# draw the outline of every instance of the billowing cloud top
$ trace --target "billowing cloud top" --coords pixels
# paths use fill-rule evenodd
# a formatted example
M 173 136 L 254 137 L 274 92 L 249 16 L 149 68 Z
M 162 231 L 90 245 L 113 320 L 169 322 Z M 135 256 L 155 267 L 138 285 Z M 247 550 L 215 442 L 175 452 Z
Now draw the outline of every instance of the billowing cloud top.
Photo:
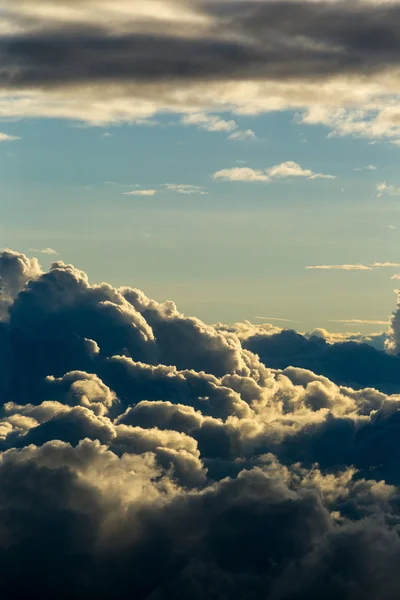
M 5 250 L 0 256 L 1 297 L 0 350 L 1 359 L 0 480 L 0 566 L 4 598 L 26 597 L 37 591 L 44 598 L 112 598 L 120 594 L 142 599 L 188 598 L 301 600 L 332 598 L 393 600 L 399 597 L 399 431 L 400 397 L 363 385 L 359 375 L 374 377 L 382 364 L 391 369 L 393 387 L 400 388 L 393 372 L 400 372 L 398 312 L 393 315 L 389 355 L 361 343 L 331 344 L 335 355 L 328 355 L 322 329 L 306 337 L 265 325 L 210 326 L 181 314 L 173 302 L 158 304 L 136 289 L 91 284 L 85 273 L 58 261 L 45 273 L 36 260 Z M 268 368 L 252 350 L 271 360 L 309 358 L 324 369 L 336 365 L 333 380 L 296 365 Z M 353 368 L 354 387 L 342 384 Z
M 351 133 L 371 137 L 400 139 L 398 106 L 400 38 L 399 34 L 400 6 L 398 2 L 326 0 L 212 0 L 146 0 L 113 2 L 109 0 L 0 0 L 2 14 L 0 62 L 0 116 L 55 116 L 81 119 L 97 123 L 145 118 L 166 110 L 179 113 L 220 112 L 253 113 L 296 108 L 303 112 L 301 118 L 305 123 L 325 123 L 341 134 Z

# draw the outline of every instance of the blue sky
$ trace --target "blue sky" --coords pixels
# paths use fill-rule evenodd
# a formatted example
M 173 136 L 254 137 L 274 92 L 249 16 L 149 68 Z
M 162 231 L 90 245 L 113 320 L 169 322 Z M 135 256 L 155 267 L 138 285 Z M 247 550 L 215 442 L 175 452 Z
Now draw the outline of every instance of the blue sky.
M 347 117 L 334 111 L 348 110 L 338 91 L 338 107 L 327 117 L 322 99 L 315 107 L 297 99 L 298 110 L 287 104 L 278 111 L 268 107 L 246 115 L 243 107 L 226 110 L 178 109 L 146 108 L 145 121 L 125 114 L 134 109 L 135 96 L 121 118 L 111 117 L 113 98 L 94 96 L 74 117 L 60 99 L 47 108 L 54 99 L 38 85 L 44 104 L 28 110 L 19 103 L 26 93 L 6 95 L 7 106 L 0 102 L 1 132 L 18 140 L 5 140 L 0 144 L 1 228 L 2 245 L 33 255 L 38 250 L 51 247 L 58 255 L 38 254 L 45 267 L 54 259 L 74 264 L 87 271 L 92 280 L 137 286 L 158 300 L 173 299 L 184 313 L 197 315 L 207 322 L 251 320 L 261 317 L 293 320 L 296 328 L 303 331 L 321 326 L 336 332 L 349 328 L 336 320 L 386 320 L 393 308 L 396 283 L 391 278 L 400 268 L 389 267 L 366 270 L 306 270 L 306 266 L 356 264 L 369 266 L 376 262 L 398 263 L 399 251 L 400 206 L 397 132 L 393 124 L 382 130 L 384 119 L 366 104 L 365 114 Z M 212 178 L 216 172 L 228 169 L 250 169 L 257 173 L 294 161 L 303 171 L 333 176 L 329 179 L 278 175 L 267 181 L 230 181 Z M 252 130 L 245 140 L 229 140 L 231 133 Z M 393 107 L 393 98 L 379 107 L 382 116 Z M 364 324 L 363 329 L 380 330 L 382 325 Z M 198 193 L 179 193 L 183 184 Z M 380 195 L 376 187 L 384 182 L 388 187 Z M 96 122 L 90 122 L 91 103 Z M 239 88 L 232 100 L 239 103 Z M 62 118 L 51 117 L 57 110 Z M 144 191 L 151 195 L 135 195 Z

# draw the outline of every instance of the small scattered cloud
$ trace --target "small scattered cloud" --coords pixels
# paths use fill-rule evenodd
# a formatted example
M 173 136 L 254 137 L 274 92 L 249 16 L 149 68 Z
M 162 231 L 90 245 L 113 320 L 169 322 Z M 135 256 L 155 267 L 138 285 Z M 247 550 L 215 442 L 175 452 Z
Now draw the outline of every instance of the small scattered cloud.
M 243 141 L 254 140 L 256 139 L 256 135 L 254 131 L 250 129 L 246 129 L 248 130 L 239 130 L 234 132 L 230 135 L 229 135 L 227 139 L 229 140 L 236 141 Z
M 59 254 L 60 253 L 53 249 L 48 247 L 48 248 L 39 249 L 35 248 L 30 248 L 30 251 L 33 252 L 40 254 L 47 255 L 54 255 L 52 256 L 59 255 Z
M 340 265 L 325 265 L 307 266 L 306 269 L 311 270 L 333 270 L 356 271 L 371 271 L 372 267 L 360 264 L 344 264 Z
M 309 169 L 304 169 L 299 164 L 292 161 L 287 161 L 264 170 L 256 170 L 248 167 L 244 168 L 235 167 L 235 168 L 220 170 L 213 174 L 213 179 L 220 179 L 228 181 L 232 181 L 253 182 L 257 181 L 262 182 L 269 182 L 275 179 L 304 178 L 309 180 L 324 179 L 336 179 L 336 176 L 322 173 L 316 173 Z
M 377 167 L 373 165 L 369 165 L 362 167 L 356 168 L 353 170 L 358 172 L 362 171 L 376 171 L 377 169 Z
M 266 317 L 257 316 L 253 318 L 255 318 L 257 320 L 270 322 L 269 321 L 283 322 L 290 323 L 297 323 L 298 321 L 293 320 L 284 318 Z
M 124 195 L 131 196 L 140 196 L 147 197 L 154 196 L 158 193 L 157 190 L 153 189 L 146 189 L 142 190 L 135 190 L 128 192 L 124 192 Z
M 187 184 L 170 184 L 170 183 L 163 186 L 169 191 L 177 193 L 184 195 L 208 195 L 208 193 L 204 187 L 200 186 L 193 185 Z
M 181 120 L 181 123 L 186 126 L 195 126 L 200 129 L 211 132 L 221 132 L 230 133 L 227 139 L 231 141 L 247 141 L 256 139 L 256 134 L 252 129 L 240 130 L 235 120 L 232 119 L 228 120 L 222 119 L 221 117 L 204 113 L 197 113 L 184 116 Z
M 8 142 L 17 141 L 21 139 L 20 137 L 16 136 L 9 135 L 4 133 L 0 132 L 0 143 L 3 142 Z
M 388 225 L 388 229 L 392 230 L 396 230 L 396 227 L 393 225 Z
M 225 169 L 218 171 L 213 174 L 213 179 L 216 180 L 234 181 L 243 182 L 267 182 L 270 180 L 268 176 L 263 171 L 259 170 L 255 170 L 251 168 L 247 167 L 237 167 L 229 169 Z
M 392 276 L 391 279 L 392 280 L 400 280 L 400 274 L 396 274 Z
M 101 138 L 108 138 L 112 137 L 112 134 L 108 132 L 105 132 L 101 134 Z
M 184 125 L 191 125 L 196 126 L 201 129 L 211 132 L 232 132 L 237 129 L 237 125 L 235 121 L 231 120 L 227 121 L 219 117 L 214 115 L 210 115 L 203 113 L 194 113 L 186 116 L 182 118 L 181 123 Z
M 386 181 L 376 185 L 377 197 L 381 197 L 385 195 L 393 196 L 397 196 L 400 195 L 400 187 L 395 187 L 397 186 L 387 184 Z

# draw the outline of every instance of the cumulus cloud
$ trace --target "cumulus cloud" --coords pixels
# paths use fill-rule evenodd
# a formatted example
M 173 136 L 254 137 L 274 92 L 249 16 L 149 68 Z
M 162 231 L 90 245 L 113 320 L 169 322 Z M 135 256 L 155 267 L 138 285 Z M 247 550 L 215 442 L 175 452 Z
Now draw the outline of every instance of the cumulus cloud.
M 275 179 L 300 178 L 305 178 L 310 180 L 321 179 L 335 179 L 336 176 L 319 173 L 315 173 L 308 169 L 304 169 L 298 164 L 292 161 L 288 161 L 264 170 L 256 170 L 246 167 L 237 167 L 229 169 L 225 169 L 218 171 L 213 174 L 213 179 L 217 180 L 220 179 L 230 181 L 234 181 L 253 182 L 257 181 L 264 182 L 269 182 Z
M 0 255 L 1 294 L 0 353 L 0 505 L 2 594 L 6 597 L 26 597 L 39 589 L 43 598 L 65 597 L 110 598 L 117 593 L 141 599 L 201 598 L 308 599 L 312 597 L 391 600 L 400 594 L 398 578 L 399 430 L 399 403 L 398 313 L 392 318 L 389 354 L 360 342 L 329 343 L 321 330 L 305 336 L 264 324 L 208 325 L 182 314 L 171 300 L 160 305 L 138 289 L 91 283 L 85 273 L 58 260 L 44 273 L 36 260 L 8 250 Z

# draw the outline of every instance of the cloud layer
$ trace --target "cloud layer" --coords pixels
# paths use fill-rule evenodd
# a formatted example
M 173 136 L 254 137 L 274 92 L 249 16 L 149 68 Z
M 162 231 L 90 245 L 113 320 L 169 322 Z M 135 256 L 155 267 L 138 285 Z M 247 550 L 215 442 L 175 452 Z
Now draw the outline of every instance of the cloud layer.
M 135 2 L 102 0 L 19 1 L 1 0 L 2 17 L 0 63 L 0 117 L 37 116 L 79 119 L 94 123 L 143 120 L 165 111 L 183 114 L 186 121 L 206 129 L 233 131 L 237 123 L 225 114 L 254 114 L 279 110 L 297 110 L 302 123 L 327 125 L 338 135 L 356 135 L 375 139 L 386 138 L 396 142 L 400 139 L 398 95 L 400 91 L 399 62 L 400 44 L 398 32 L 400 9 L 398 2 L 323 0 L 318 1 L 218 0 L 212 2 L 181 0 L 139 0 Z M 252 139 L 252 130 L 238 130 L 230 139 Z
M 0 255 L 1 296 L 0 351 L 1 356 L 0 483 L 1 560 L 2 592 L 5 598 L 24 597 L 38 590 L 43 598 L 63 597 L 110 598 L 119 593 L 146 599 L 186 598 L 304 600 L 313 598 L 394 599 L 400 594 L 399 578 L 399 397 L 371 388 L 343 386 L 299 366 L 269 368 L 258 359 L 270 344 L 270 358 L 317 354 L 324 340 L 276 330 L 271 326 L 246 324 L 210 326 L 180 313 L 172 301 L 160 305 L 135 288 L 92 285 L 84 272 L 58 261 L 45 273 L 37 261 L 8 250 Z M 339 355 L 347 357 L 348 373 L 377 372 L 382 364 L 399 374 L 399 358 L 360 344 L 329 345 Z M 399 350 L 398 311 L 392 316 L 390 340 L 392 354 Z M 390 382 L 399 389 L 399 379 Z

